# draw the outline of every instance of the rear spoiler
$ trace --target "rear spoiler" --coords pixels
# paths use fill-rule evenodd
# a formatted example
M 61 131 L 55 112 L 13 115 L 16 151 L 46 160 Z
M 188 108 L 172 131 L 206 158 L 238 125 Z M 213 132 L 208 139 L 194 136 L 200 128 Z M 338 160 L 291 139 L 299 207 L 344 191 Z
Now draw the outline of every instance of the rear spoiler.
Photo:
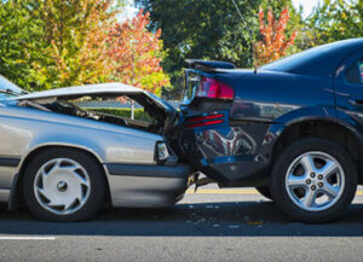
M 184 61 L 189 64 L 189 68 L 196 69 L 204 71 L 213 71 L 217 69 L 235 69 L 236 67 L 233 63 L 221 61 L 210 61 L 194 59 L 187 59 Z

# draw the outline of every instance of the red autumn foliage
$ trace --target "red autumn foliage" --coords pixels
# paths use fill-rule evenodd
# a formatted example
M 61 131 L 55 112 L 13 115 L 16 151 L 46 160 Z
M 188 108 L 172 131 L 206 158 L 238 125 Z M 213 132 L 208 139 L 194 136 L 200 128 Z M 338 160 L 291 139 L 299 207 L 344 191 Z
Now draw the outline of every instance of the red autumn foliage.
M 143 9 L 130 21 L 127 21 L 121 24 L 116 23 L 109 33 L 107 42 L 109 46 L 107 55 L 111 57 L 112 64 L 110 65 L 113 69 L 113 75 L 114 79 L 119 81 L 145 89 L 154 93 L 158 93 L 162 86 L 168 85 L 169 81 L 166 75 L 164 74 L 160 65 L 162 58 L 162 41 L 160 40 L 161 32 L 160 28 L 154 33 L 147 30 L 147 26 L 150 22 L 149 18 L 151 14 L 147 13 L 143 14 Z
M 287 37 L 285 32 L 287 27 L 288 22 L 290 18 L 288 11 L 286 7 L 281 13 L 278 21 L 276 21 L 273 14 L 271 10 L 267 10 L 267 23 L 265 25 L 264 12 L 260 6 L 259 14 L 260 34 L 263 39 L 256 44 L 254 53 L 255 59 L 255 65 L 259 66 L 263 64 L 269 63 L 282 57 L 286 55 L 287 49 L 294 44 L 294 41 L 297 35 L 297 29 L 291 34 L 290 38 Z

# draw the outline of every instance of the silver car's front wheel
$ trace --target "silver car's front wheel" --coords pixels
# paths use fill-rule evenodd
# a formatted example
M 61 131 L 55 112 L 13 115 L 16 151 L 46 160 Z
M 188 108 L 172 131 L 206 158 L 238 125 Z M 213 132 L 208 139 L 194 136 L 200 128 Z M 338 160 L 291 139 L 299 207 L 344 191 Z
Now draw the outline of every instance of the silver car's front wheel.
M 57 215 L 66 215 L 74 213 L 81 209 L 85 204 L 89 197 L 91 189 L 91 185 L 89 176 L 86 170 L 77 162 L 68 158 L 58 158 L 50 160 L 41 166 L 36 175 L 33 186 L 36 198 L 41 207 Z
M 25 171 L 23 183 L 23 191 L 24 199 L 30 211 L 34 213 L 35 215 L 44 219 L 56 221 L 75 221 L 89 218 L 93 216 L 105 202 L 105 198 L 107 190 L 107 183 L 102 168 L 92 156 L 80 150 L 64 148 L 52 148 L 43 151 L 34 157 L 27 167 Z

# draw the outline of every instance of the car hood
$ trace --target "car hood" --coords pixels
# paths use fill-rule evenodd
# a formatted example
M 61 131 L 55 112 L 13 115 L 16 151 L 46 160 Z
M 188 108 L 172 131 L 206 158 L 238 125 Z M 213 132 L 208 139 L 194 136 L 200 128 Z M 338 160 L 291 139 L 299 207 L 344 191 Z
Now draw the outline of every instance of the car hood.
M 59 100 L 70 100 L 79 98 L 83 96 L 111 96 L 116 97 L 125 95 L 134 100 L 143 107 L 145 111 L 151 116 L 155 116 L 158 122 L 162 127 L 162 134 L 166 134 L 173 126 L 173 124 L 178 116 L 177 110 L 168 103 L 151 93 L 145 90 L 120 83 L 108 83 L 104 84 L 97 84 L 71 87 L 56 89 L 32 93 L 15 97 L 10 100 L 18 102 L 25 101 L 29 101 L 40 104 L 49 104 Z
M 36 92 L 19 96 L 14 99 L 19 100 L 30 100 L 48 98 L 54 97 L 75 96 L 91 94 L 112 93 L 140 93 L 145 92 L 144 90 L 131 86 L 119 83 L 107 83 L 105 84 L 95 84 L 91 85 L 77 86 L 62 88 L 43 91 Z
M 89 85 L 68 87 L 37 92 L 19 96 L 12 98 L 12 100 L 16 100 L 20 101 L 25 100 L 30 100 L 32 101 L 49 99 L 54 98 L 69 98 L 87 95 L 107 94 L 122 95 L 132 95 L 141 94 L 147 97 L 154 102 L 156 106 L 165 110 L 172 113 L 177 112 L 170 104 L 149 92 L 132 86 L 120 83 L 106 83 L 104 84 L 95 84 Z

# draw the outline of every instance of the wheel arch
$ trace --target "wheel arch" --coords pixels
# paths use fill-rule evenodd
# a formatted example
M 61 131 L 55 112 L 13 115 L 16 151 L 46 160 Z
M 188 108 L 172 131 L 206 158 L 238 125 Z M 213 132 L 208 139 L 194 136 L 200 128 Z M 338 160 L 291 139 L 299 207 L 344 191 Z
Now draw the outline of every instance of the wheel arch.
M 106 190 L 107 194 L 106 198 L 107 204 L 111 204 L 110 189 L 109 182 L 107 178 L 107 171 L 99 155 L 93 151 L 87 148 L 81 146 L 65 144 L 43 144 L 45 145 L 40 145 L 28 152 L 25 157 L 22 158 L 18 167 L 17 172 L 13 181 L 10 194 L 9 199 L 8 205 L 10 210 L 13 210 L 17 208 L 18 204 L 22 202 L 23 198 L 22 194 L 22 190 L 23 176 L 24 178 L 26 168 L 34 157 L 41 152 L 54 148 L 60 148 L 74 150 L 82 152 L 86 154 L 90 157 L 94 159 L 101 169 L 105 178 L 107 187 Z
M 305 118 L 299 121 L 293 121 L 284 125 L 276 134 L 278 134 L 273 147 L 271 159 L 273 163 L 276 158 L 282 151 L 284 147 L 293 142 L 305 137 L 316 137 L 328 139 L 338 144 L 347 151 L 356 165 L 359 176 L 359 184 L 363 183 L 363 163 L 360 157 L 362 150 L 361 148 L 362 144 L 362 140 L 356 130 L 349 124 L 338 119 L 323 117 L 312 117 L 310 118 Z

